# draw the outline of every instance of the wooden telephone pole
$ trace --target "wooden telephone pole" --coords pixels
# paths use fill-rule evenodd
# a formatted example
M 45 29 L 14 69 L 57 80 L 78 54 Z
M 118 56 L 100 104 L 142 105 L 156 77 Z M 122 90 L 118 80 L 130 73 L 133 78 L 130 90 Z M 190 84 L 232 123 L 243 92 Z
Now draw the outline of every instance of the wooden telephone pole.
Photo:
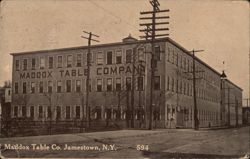
M 193 72 L 192 70 L 193 79 L 192 77 L 193 83 L 193 93 L 194 109 L 194 129 L 197 130 L 199 129 L 199 125 L 198 114 L 197 116 L 198 112 L 197 105 L 196 88 L 196 72 L 195 67 L 196 69 L 195 62 L 195 53 L 197 52 L 201 52 L 205 50 L 192 50 L 191 53 L 192 51 L 193 66 Z
M 99 38 L 99 36 L 92 33 L 92 32 L 82 31 L 88 35 L 88 37 L 81 36 L 81 37 L 86 39 L 88 40 L 88 44 L 87 61 L 87 67 L 86 88 L 86 107 L 87 123 L 87 128 L 91 127 L 90 126 L 91 115 L 89 114 L 91 114 L 91 110 L 89 106 L 89 95 L 90 89 L 89 91 L 90 87 L 89 83 L 90 77 L 90 71 L 91 59 L 90 55 L 91 57 L 91 51 L 90 49 L 91 45 L 91 41 L 99 42 L 98 40 L 92 39 L 92 36 Z M 83 127 L 84 111 L 84 106 L 82 106 L 82 125 Z
M 170 17 L 168 16 L 158 16 L 155 14 L 160 13 L 169 12 L 169 10 L 161 10 L 159 9 L 160 3 L 159 4 L 158 0 L 150 0 L 150 4 L 152 5 L 153 9 L 153 11 L 140 12 L 141 15 L 153 15 L 150 17 L 141 17 L 140 20 L 151 20 L 151 22 L 147 23 L 140 24 L 140 26 L 146 26 L 146 29 L 139 30 L 141 31 L 139 32 L 143 32 L 147 35 L 145 36 L 140 36 L 140 38 L 146 39 L 146 40 L 151 42 L 151 47 L 152 51 L 151 56 L 151 75 L 150 92 L 149 115 L 149 125 L 148 129 L 151 130 L 152 128 L 152 121 L 153 115 L 152 117 L 153 111 L 153 97 L 154 85 L 154 81 L 155 71 L 157 67 L 157 57 L 155 54 L 155 41 L 156 37 L 162 37 L 170 35 L 168 34 L 156 34 L 156 31 L 167 31 L 170 29 L 166 28 L 156 28 L 156 25 L 169 24 L 169 22 L 157 22 L 155 21 L 160 19 L 162 20 L 167 19 Z

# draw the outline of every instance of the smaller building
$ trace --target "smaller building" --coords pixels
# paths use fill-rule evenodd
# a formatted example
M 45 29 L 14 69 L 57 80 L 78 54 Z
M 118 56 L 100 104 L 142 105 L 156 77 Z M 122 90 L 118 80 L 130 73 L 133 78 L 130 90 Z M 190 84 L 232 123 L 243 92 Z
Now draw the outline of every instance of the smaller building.
M 8 86 L 1 88 L 0 94 L 1 98 L 0 102 L 1 104 L 0 112 L 1 116 L 1 120 L 4 121 L 2 120 L 6 120 L 10 119 L 11 115 L 11 107 L 12 95 L 11 91 L 12 93 L 12 88 Z
M 237 126 L 242 125 L 242 89 L 230 81 L 225 74 L 224 70 L 221 76 L 222 81 L 221 82 L 221 125 L 233 126 Z

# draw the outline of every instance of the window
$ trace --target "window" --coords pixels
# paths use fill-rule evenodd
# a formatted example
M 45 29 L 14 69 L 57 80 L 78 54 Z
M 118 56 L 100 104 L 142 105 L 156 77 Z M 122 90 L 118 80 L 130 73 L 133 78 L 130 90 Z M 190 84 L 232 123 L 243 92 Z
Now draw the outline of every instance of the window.
M 184 96 L 186 93 L 186 83 L 184 81 L 183 85 L 184 83 L 183 87 L 184 85 Z
M 48 81 L 48 93 L 52 93 L 53 89 L 53 85 L 52 81 Z
M 19 71 L 20 69 L 20 64 L 19 60 L 16 60 L 15 63 L 15 67 L 16 71 Z
M 170 79 L 168 75 L 167 80 L 167 90 L 169 90 L 170 86 Z
M 182 81 L 180 81 L 180 94 L 182 94 L 183 93 L 182 88 Z
M 141 61 L 145 61 L 144 50 L 144 48 L 139 48 L 138 51 L 138 60 Z
M 137 81 L 138 91 L 142 91 L 143 89 L 143 85 L 144 85 L 143 81 L 143 77 L 141 76 L 139 77 L 137 77 Z
M 180 56 L 180 60 L 179 65 L 182 69 L 182 56 L 180 54 L 179 58 Z
M 61 119 L 61 107 L 59 106 L 57 106 L 56 111 L 56 119 Z
M 116 91 L 121 91 L 121 78 L 116 78 Z
M 53 57 L 49 57 L 49 69 L 52 69 L 53 67 L 54 62 Z
M 71 92 L 71 80 L 66 80 L 66 92 Z
M 22 117 L 26 117 L 26 106 L 22 106 Z
M 111 119 L 111 109 L 106 109 L 106 119 Z
M 171 51 L 169 47 L 168 49 L 167 56 L 167 61 L 170 62 L 170 55 Z
M 193 70 L 193 64 L 191 60 L 190 62 L 190 68 L 189 69 L 191 73 Z
M 175 53 L 173 49 L 172 51 L 172 64 L 174 64 L 175 57 Z
M 41 57 L 40 60 L 40 69 L 44 69 L 45 67 L 45 57 Z
M 160 57 L 161 51 L 160 46 L 155 46 L 155 60 L 160 61 Z
M 36 66 L 36 59 L 34 58 L 32 58 L 32 63 L 31 61 L 32 65 L 32 70 L 35 70 Z
M 172 92 L 174 92 L 174 78 L 172 78 Z
M 62 81 L 57 81 L 57 92 L 60 93 L 62 92 Z
M 187 62 L 187 69 L 189 73 L 190 71 L 189 67 L 190 69 L 190 63 L 188 59 Z
M 97 55 L 97 60 L 96 58 L 97 62 L 97 65 L 102 65 L 103 63 L 103 53 L 102 52 L 98 52 Z
M 95 113 L 96 120 L 97 119 L 101 119 L 101 114 L 102 110 L 100 108 L 96 108 Z
M 102 91 L 102 79 L 97 79 L 97 91 L 100 92 Z
M 80 119 L 80 106 L 76 106 L 76 119 Z
M 176 92 L 179 93 L 179 80 L 177 78 L 176 83 Z
M 43 81 L 39 82 L 39 93 L 43 93 L 43 82 L 41 82 Z
M 183 66 L 184 70 L 187 70 L 186 65 L 186 57 L 184 60 L 184 68 Z
M 23 70 L 27 70 L 27 59 L 24 59 L 23 62 Z
M 179 58 L 178 52 L 176 52 L 176 65 L 178 68 L 178 64 L 179 60 L 178 62 Z
M 23 82 L 23 94 L 26 94 L 27 92 L 27 83 L 25 82 Z
M 160 90 L 160 76 L 155 76 L 154 79 L 154 89 L 156 90 Z
M 113 52 L 112 51 L 108 51 L 107 54 L 107 64 L 112 64 L 112 54 Z
M 89 79 L 89 85 L 88 90 L 90 93 L 91 89 L 91 79 Z M 87 79 L 86 81 L 86 89 L 87 87 Z
M 126 63 L 131 63 L 132 61 L 132 49 L 128 49 L 130 50 L 126 50 Z
M 76 80 L 76 92 L 81 92 L 81 80 Z
M 39 106 L 39 111 L 38 118 L 42 118 L 43 116 L 43 107 L 41 106 Z
M 190 96 L 194 95 L 193 94 L 193 88 L 191 84 L 190 87 L 191 85 L 190 90 Z
M 94 58 L 93 60 L 93 55 L 90 51 L 89 55 L 87 52 L 87 57 L 86 62 L 88 58 L 89 56 L 89 63 L 93 62 Z
M 58 56 L 57 59 L 57 66 L 58 68 L 62 68 L 62 56 Z
M 30 109 L 30 118 L 33 119 L 34 117 L 34 106 L 31 106 Z
M 81 67 L 82 63 L 82 54 L 77 54 L 77 61 L 76 65 L 77 67 Z
M 18 107 L 16 105 L 14 108 L 14 117 L 18 117 Z
M 156 120 L 160 120 L 160 110 L 156 109 L 158 110 L 154 110 L 153 113 L 153 119 Z
M 112 80 L 113 79 L 109 78 L 107 80 L 107 91 L 112 91 Z
M 131 77 L 127 77 L 126 80 L 126 90 L 131 90 L 131 86 L 132 80 L 131 82 Z
M 18 83 L 16 81 L 14 85 L 15 89 L 15 93 L 18 94 L 19 90 L 18 89 Z
M 73 56 L 71 55 L 67 55 L 67 67 L 72 67 L 73 60 Z
M 123 51 L 119 50 L 117 51 L 116 52 L 116 64 L 121 64 L 122 62 L 122 52 Z
M 48 107 L 47 108 L 47 117 L 49 118 L 53 117 L 50 115 L 52 115 L 51 110 L 51 106 L 50 106 Z
M 70 119 L 71 114 L 70 113 L 70 106 L 66 106 L 66 119 Z

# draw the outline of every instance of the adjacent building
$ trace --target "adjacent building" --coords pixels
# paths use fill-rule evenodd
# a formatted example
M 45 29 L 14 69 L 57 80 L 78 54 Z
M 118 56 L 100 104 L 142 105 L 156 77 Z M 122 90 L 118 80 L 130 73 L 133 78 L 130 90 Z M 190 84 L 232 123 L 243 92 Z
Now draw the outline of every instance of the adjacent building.
M 16 53 L 12 53 L 13 59 L 13 65 L 12 80 L 13 88 L 11 112 L 12 118 L 24 117 L 29 118 L 35 121 L 69 121 L 79 122 L 86 119 L 89 112 L 93 125 L 98 125 L 98 123 L 108 124 L 113 124 L 123 127 L 131 127 L 131 120 L 134 120 L 134 127 L 146 127 L 149 120 L 150 101 L 149 97 L 150 93 L 151 71 L 151 44 L 146 41 L 140 41 L 130 36 L 121 42 L 91 46 L 91 54 L 90 79 L 89 86 L 86 86 L 87 58 L 86 59 L 88 47 L 83 46 L 79 47 Z M 153 126 L 159 128 L 192 128 L 194 124 L 193 83 L 193 58 L 189 51 L 188 51 L 170 38 L 156 39 L 155 50 L 155 54 L 157 62 L 157 66 L 153 82 Z M 195 57 L 196 86 L 199 127 L 221 126 L 227 123 L 235 125 L 242 123 L 241 107 L 242 95 L 242 89 L 231 82 L 227 79 L 223 79 L 220 73 L 199 59 Z M 89 87 L 89 100 L 90 112 L 86 111 L 86 87 Z M 230 114 L 229 120 L 226 114 Z

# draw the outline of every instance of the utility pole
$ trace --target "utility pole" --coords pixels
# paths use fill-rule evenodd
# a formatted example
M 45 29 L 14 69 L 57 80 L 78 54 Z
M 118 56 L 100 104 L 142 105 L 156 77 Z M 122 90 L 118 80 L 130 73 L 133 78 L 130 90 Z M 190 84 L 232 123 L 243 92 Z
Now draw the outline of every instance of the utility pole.
M 157 59 L 155 53 L 155 38 L 158 37 L 162 37 L 170 35 L 168 34 L 160 34 L 156 35 L 156 31 L 167 31 L 170 29 L 166 28 L 156 28 L 156 25 L 169 24 L 169 22 L 156 22 L 156 19 L 161 19 L 161 20 L 170 18 L 168 17 L 170 16 L 156 16 L 157 13 L 160 13 L 169 12 L 169 10 L 161 10 L 159 9 L 160 3 L 157 1 L 159 0 L 150 0 L 150 4 L 152 5 L 153 9 L 153 11 L 140 12 L 141 15 L 147 15 L 149 14 L 153 16 L 151 17 L 141 17 L 140 20 L 152 20 L 151 22 L 147 23 L 140 24 L 140 26 L 145 26 L 148 28 L 140 30 L 140 32 L 143 32 L 147 35 L 145 36 L 140 36 L 141 38 L 146 39 L 146 40 L 151 42 L 151 47 L 152 51 L 151 58 L 151 77 L 150 82 L 151 80 L 150 87 L 150 92 L 149 115 L 149 125 L 148 129 L 150 130 L 152 129 L 153 107 L 153 97 L 154 85 L 154 81 L 155 71 L 157 67 Z
M 199 129 L 199 122 L 198 117 L 197 113 L 198 115 L 197 104 L 196 89 L 196 73 L 195 66 L 196 68 L 195 63 L 195 57 L 196 59 L 195 54 L 197 52 L 201 52 L 205 50 L 192 50 L 193 67 L 192 76 L 193 74 L 193 93 L 194 109 L 194 129 L 197 130 Z
M 86 88 L 86 107 L 87 123 L 87 128 L 91 127 L 90 126 L 91 115 L 89 103 L 89 92 L 90 90 L 89 91 L 90 85 L 89 86 L 90 75 L 90 70 L 91 56 L 90 58 L 91 54 L 91 50 L 90 49 L 91 45 L 91 41 L 100 42 L 100 41 L 93 39 L 92 40 L 92 36 L 99 38 L 99 36 L 92 33 L 92 32 L 82 31 L 88 35 L 88 37 L 81 36 L 81 37 L 86 39 L 88 40 L 88 44 L 87 61 L 87 67 Z M 83 127 L 84 111 L 84 106 L 82 106 L 82 114 L 83 112 L 82 117 L 83 115 L 82 120 L 82 125 Z
M 250 97 L 249 99 L 247 98 L 242 100 L 246 100 L 246 107 L 249 107 Z

